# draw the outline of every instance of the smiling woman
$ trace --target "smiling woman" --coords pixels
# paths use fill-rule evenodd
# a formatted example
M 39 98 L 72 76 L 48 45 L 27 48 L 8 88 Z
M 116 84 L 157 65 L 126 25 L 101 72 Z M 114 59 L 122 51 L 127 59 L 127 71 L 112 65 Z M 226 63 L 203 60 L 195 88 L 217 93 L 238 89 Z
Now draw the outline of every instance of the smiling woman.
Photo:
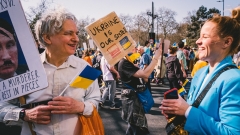
M 179 96 L 179 99 L 171 100 L 164 99 L 160 108 L 163 114 L 168 118 L 168 114 L 182 115 L 186 117 L 186 122 L 183 128 L 191 134 L 222 134 L 226 135 L 231 134 L 240 134 L 240 117 L 239 113 L 240 109 L 239 103 L 240 95 L 239 91 L 240 85 L 240 70 L 233 64 L 231 55 L 235 52 L 240 42 L 240 6 L 232 10 L 232 17 L 222 16 L 216 16 L 206 21 L 201 30 L 200 37 L 196 42 L 198 49 L 199 59 L 202 60 L 208 61 L 209 65 L 202 68 L 194 75 L 188 95 L 187 102 Z M 196 99 L 200 103 L 199 107 L 196 107 Z M 211 82 L 218 75 L 219 75 L 215 81 Z M 200 94 L 203 99 L 199 101 Z M 206 93 L 204 97 L 202 93 Z

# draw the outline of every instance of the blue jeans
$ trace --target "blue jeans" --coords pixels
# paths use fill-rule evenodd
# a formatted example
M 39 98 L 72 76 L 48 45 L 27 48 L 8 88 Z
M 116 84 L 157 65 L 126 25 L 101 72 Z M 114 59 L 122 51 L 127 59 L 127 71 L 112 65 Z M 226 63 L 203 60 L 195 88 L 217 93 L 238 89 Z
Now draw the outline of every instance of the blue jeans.
M 104 90 L 102 96 L 102 102 L 104 103 L 107 97 L 108 95 L 109 97 L 109 101 L 111 102 L 111 106 L 115 106 L 115 101 L 114 103 L 116 88 L 116 81 L 114 80 L 107 80 L 109 81 L 105 81 L 105 86 L 106 84 L 107 89 Z

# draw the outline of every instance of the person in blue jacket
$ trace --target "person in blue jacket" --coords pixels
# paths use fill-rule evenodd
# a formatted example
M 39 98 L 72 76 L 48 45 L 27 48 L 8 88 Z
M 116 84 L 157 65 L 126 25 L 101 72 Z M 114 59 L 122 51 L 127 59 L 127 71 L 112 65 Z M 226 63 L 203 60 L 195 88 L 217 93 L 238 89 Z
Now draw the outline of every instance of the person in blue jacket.
M 184 128 L 191 135 L 238 135 L 240 134 L 240 69 L 231 69 L 226 71 L 222 73 L 212 85 L 204 98 L 198 108 L 191 106 L 201 92 L 213 77 L 216 74 L 222 69 L 230 65 L 234 65 L 232 61 L 231 54 L 235 53 L 237 48 L 240 43 L 240 6 L 232 10 L 232 17 L 224 16 L 215 16 L 207 20 L 203 26 L 201 30 L 200 37 L 196 42 L 197 46 L 198 44 L 199 59 L 206 61 L 208 61 L 209 64 L 197 72 L 192 81 L 189 93 L 188 92 L 187 103 L 180 95 L 178 99 L 163 99 L 162 104 L 160 108 L 167 119 L 168 118 L 168 114 L 172 114 L 184 116 L 186 117 L 186 122 Z

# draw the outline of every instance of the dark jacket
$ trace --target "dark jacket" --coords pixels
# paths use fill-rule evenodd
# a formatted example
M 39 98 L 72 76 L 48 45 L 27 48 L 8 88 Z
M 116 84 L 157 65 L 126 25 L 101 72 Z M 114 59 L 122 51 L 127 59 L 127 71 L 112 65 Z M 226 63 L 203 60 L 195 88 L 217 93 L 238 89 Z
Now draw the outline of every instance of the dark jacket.
M 183 79 L 183 74 L 181 70 L 181 66 L 177 57 L 175 56 L 169 56 L 168 58 L 167 56 L 165 63 L 166 61 L 166 69 L 167 69 L 166 73 L 168 78 L 177 78 L 179 81 Z

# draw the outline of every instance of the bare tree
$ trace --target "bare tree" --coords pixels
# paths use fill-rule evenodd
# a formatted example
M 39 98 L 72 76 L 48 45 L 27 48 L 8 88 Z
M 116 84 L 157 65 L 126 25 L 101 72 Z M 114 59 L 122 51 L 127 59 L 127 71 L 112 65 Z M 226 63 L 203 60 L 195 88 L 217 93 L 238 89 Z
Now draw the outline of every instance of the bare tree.
M 164 37 L 162 38 L 167 38 L 168 35 L 175 33 L 177 28 L 178 28 L 178 24 L 175 19 L 175 17 L 177 14 L 176 12 L 171 10 L 172 9 L 168 9 L 164 7 L 162 7 L 157 10 L 156 15 L 158 15 L 157 20 L 157 31 L 160 30 L 160 33 L 161 31 Z
M 132 24 L 133 17 L 132 17 L 129 15 L 120 14 L 119 17 L 123 24 L 129 32 L 129 30 L 131 30 L 133 23 Z
M 87 35 L 88 37 L 86 30 L 85 32 L 85 27 L 95 21 L 95 20 L 96 19 L 87 17 L 83 19 L 79 19 L 78 24 L 79 31 L 79 35 L 78 36 L 80 41 L 79 42 L 79 46 L 82 47 L 83 47 L 83 44 L 85 41 L 89 48 L 88 42 Z
M 149 33 L 150 27 L 149 19 L 147 15 L 145 15 L 147 14 L 142 12 L 141 14 L 140 12 L 140 14 L 133 17 L 132 26 L 130 29 L 131 36 L 132 36 L 135 41 L 142 45 L 143 45 L 146 40 L 148 40 Z

